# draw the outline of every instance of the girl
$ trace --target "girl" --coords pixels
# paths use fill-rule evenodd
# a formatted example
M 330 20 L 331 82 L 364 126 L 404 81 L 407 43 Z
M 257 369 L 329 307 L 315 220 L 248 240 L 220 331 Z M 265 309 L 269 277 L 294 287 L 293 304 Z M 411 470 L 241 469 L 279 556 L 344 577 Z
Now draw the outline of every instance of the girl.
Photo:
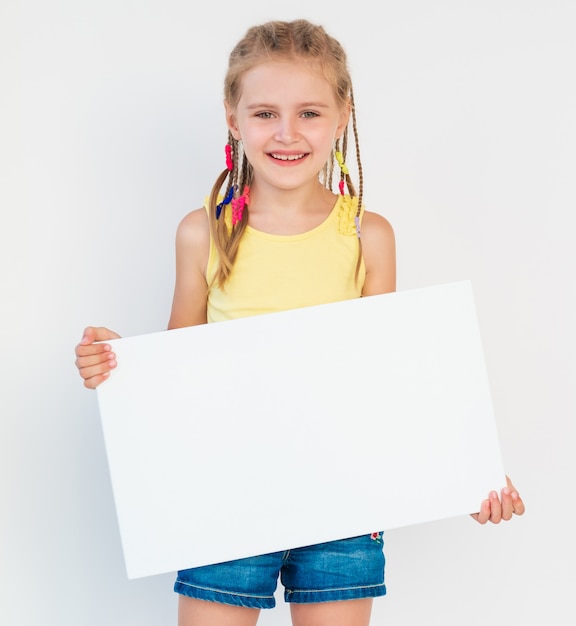
M 352 85 L 343 48 L 320 27 L 299 19 L 292 22 L 272 22 L 251 28 L 231 52 L 225 83 L 225 110 L 228 132 L 226 168 L 216 181 L 205 207 L 191 212 L 180 222 L 176 237 L 176 280 L 169 329 L 395 291 L 395 245 L 392 227 L 384 217 L 364 210 L 362 200 L 363 182 Z M 273 607 L 277 576 L 281 575 L 294 626 L 367 626 L 373 598 L 385 594 L 381 533 L 178 572 L 175 589 L 179 596 L 179 626 L 254 626 L 261 608 Z M 94 388 L 106 379 L 117 363 L 109 345 L 97 342 L 119 337 L 106 328 L 88 327 L 76 349 L 76 363 L 86 387 Z M 524 512 L 524 504 L 510 482 L 499 494 L 493 491 L 474 517 L 481 523 L 498 522 Z M 356 191 L 346 163 L 350 127 L 353 135 L 359 183 Z

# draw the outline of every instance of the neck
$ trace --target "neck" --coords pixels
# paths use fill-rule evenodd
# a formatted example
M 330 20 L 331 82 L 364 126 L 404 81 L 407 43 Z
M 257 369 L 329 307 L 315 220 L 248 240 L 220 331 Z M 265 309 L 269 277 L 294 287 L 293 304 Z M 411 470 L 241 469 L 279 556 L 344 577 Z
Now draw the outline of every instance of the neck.
M 255 214 L 261 212 L 287 214 L 309 213 L 319 210 L 326 204 L 333 205 L 335 199 L 334 194 L 325 188 L 319 181 L 315 181 L 313 184 L 295 189 L 281 190 L 277 188 L 269 188 L 254 181 L 250 194 L 250 210 Z
M 312 186 L 290 190 L 268 190 L 264 187 L 255 184 L 251 187 L 249 211 L 249 225 L 255 229 L 274 234 L 296 234 L 310 230 L 320 224 L 330 213 L 336 201 L 337 196 L 322 186 L 320 182 Z

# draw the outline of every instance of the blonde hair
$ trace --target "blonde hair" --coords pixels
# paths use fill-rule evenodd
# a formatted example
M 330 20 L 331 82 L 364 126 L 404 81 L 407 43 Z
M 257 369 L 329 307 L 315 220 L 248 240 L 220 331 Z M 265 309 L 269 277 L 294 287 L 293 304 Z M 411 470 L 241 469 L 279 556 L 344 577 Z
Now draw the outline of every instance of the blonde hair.
M 241 95 L 242 79 L 245 72 L 257 65 L 270 60 L 291 61 L 295 60 L 313 63 L 334 90 L 337 100 L 344 106 L 350 106 L 360 190 L 357 194 L 349 174 L 340 172 L 340 179 L 345 182 L 349 194 L 358 199 L 357 219 L 361 213 L 363 188 L 363 176 L 361 164 L 352 85 L 345 52 L 339 42 L 328 34 L 322 26 L 312 24 L 306 20 L 272 21 L 250 28 L 230 53 L 227 73 L 224 84 L 224 98 L 231 108 L 236 108 Z M 212 236 L 218 253 L 219 263 L 215 277 L 216 284 L 223 287 L 232 270 L 242 235 L 247 225 L 249 206 L 245 208 L 242 219 L 232 226 L 223 217 L 217 219 L 217 208 L 222 195 L 229 198 L 231 193 L 237 198 L 253 180 L 253 170 L 242 151 L 241 144 L 228 132 L 228 142 L 231 147 L 232 169 L 226 169 L 218 177 L 212 189 L 209 201 L 209 217 Z M 332 190 L 335 164 L 335 153 L 340 152 L 345 160 L 348 147 L 348 128 L 345 128 L 342 139 L 335 142 L 331 157 L 318 177 L 327 189 Z M 359 238 L 359 255 L 356 271 L 358 276 L 361 259 L 361 243 Z

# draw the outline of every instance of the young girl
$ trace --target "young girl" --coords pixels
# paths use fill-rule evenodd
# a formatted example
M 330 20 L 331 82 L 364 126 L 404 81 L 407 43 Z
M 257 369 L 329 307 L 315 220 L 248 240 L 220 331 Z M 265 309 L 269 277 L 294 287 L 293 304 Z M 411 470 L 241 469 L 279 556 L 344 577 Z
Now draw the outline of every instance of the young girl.
M 343 48 L 320 27 L 299 19 L 292 22 L 272 22 L 251 28 L 231 53 L 225 83 L 225 112 L 229 133 L 225 151 L 226 168 L 215 183 L 206 206 L 185 216 L 178 227 L 176 239 L 176 283 L 169 329 L 390 292 L 395 290 L 395 245 L 392 227 L 384 217 L 364 210 L 362 202 L 363 180 L 352 85 Z M 280 574 L 295 626 L 367 626 L 374 597 L 385 595 L 382 535 L 374 534 L 178 572 L 175 589 L 179 596 L 179 626 L 253 626 L 261 608 L 274 607 L 274 591 Z M 94 343 L 119 337 L 106 328 L 88 327 L 76 349 L 76 363 L 86 387 L 94 388 L 106 379 L 117 364 L 109 344 Z M 502 521 L 524 512 L 524 504 L 510 482 L 499 494 L 493 491 L 474 517 L 481 523 Z M 353 136 L 359 184 L 355 189 L 347 165 L 349 128 Z

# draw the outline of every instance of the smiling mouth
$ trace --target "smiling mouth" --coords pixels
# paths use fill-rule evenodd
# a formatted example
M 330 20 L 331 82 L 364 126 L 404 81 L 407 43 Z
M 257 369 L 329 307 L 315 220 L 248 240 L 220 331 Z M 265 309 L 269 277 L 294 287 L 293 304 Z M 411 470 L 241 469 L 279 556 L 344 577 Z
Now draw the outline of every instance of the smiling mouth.
M 277 160 L 284 161 L 295 161 L 300 160 L 307 156 L 307 154 L 305 153 L 288 155 L 284 154 L 270 153 L 271 157 Z

